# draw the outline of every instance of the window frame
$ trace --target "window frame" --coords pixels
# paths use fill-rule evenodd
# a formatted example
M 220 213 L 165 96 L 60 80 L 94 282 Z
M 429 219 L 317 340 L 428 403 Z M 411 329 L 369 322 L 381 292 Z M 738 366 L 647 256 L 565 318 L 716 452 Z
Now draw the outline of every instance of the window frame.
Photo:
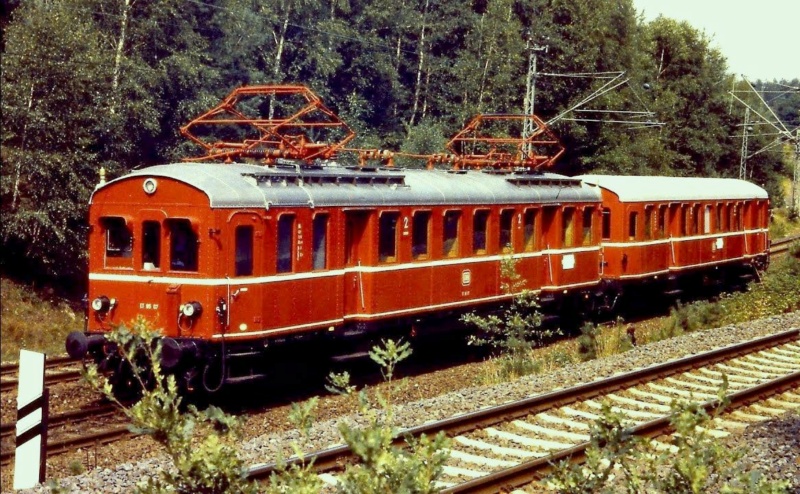
M 312 252 L 311 267 L 312 271 L 320 271 L 328 269 L 328 257 L 329 227 L 330 215 L 326 212 L 313 214 L 312 221 Z M 317 266 L 318 262 L 319 251 L 318 247 L 320 243 L 318 235 L 318 220 L 322 220 L 323 225 L 323 235 L 321 241 L 322 268 Z
M 411 256 L 413 260 L 425 260 L 430 258 L 431 219 L 433 213 L 429 210 L 417 210 L 412 213 Z M 421 229 L 418 228 L 418 218 L 425 218 L 424 231 L 424 244 L 418 243 L 418 233 Z M 418 245 L 424 245 L 424 252 L 414 252 Z
M 488 241 L 491 212 L 489 209 L 476 209 L 473 213 L 472 249 L 472 255 L 486 255 L 489 251 Z M 479 230 L 479 220 L 483 218 L 482 230 Z M 479 244 L 479 240 L 482 241 L 482 247 L 477 244 Z M 480 233 L 483 237 L 478 237 Z
M 398 227 L 400 215 L 400 211 L 380 211 L 378 219 L 378 262 L 382 264 L 393 263 L 398 262 Z M 391 233 L 385 230 L 388 226 L 384 224 L 385 219 L 394 220 L 390 227 Z M 388 246 L 387 241 L 391 239 L 391 253 L 385 253 L 384 248 Z
M 241 277 L 252 276 L 254 272 L 255 246 L 254 242 L 255 236 L 255 230 L 252 224 L 240 224 L 235 227 L 234 232 L 234 277 Z M 244 254 L 240 259 L 240 253 L 242 253 L 242 247 L 246 247 Z M 240 232 L 249 232 L 249 235 L 241 236 Z M 243 241 L 249 241 L 244 244 Z
M 294 258 L 296 247 L 296 216 L 292 213 L 283 213 L 278 216 L 276 224 L 276 239 L 275 252 L 276 256 L 275 261 L 276 274 L 286 274 L 295 272 L 296 266 Z M 288 226 L 289 232 L 282 232 L 282 228 L 285 228 L 285 223 L 283 222 L 288 219 L 290 221 Z M 286 240 L 282 238 L 282 234 L 288 234 L 288 246 Z M 281 251 L 288 247 L 288 257 Z M 282 260 L 288 259 L 288 266 L 282 264 Z
M 503 208 L 500 212 L 499 221 L 498 240 L 499 249 L 501 253 L 507 254 L 515 252 L 514 241 L 514 219 L 516 215 L 516 210 L 512 208 Z M 504 238 L 504 232 L 507 232 L 507 242 L 503 242 Z M 504 228 L 506 222 L 507 220 L 507 228 Z
M 539 244 L 538 237 L 536 229 L 538 220 L 539 208 L 526 208 L 523 213 L 523 237 L 524 242 L 523 249 L 524 252 L 535 252 Z M 531 220 L 529 223 L 529 215 Z
M 191 219 L 187 218 L 169 217 L 164 222 L 169 233 L 169 256 L 168 263 L 170 271 L 190 272 L 199 272 L 200 258 L 199 252 L 200 246 L 199 235 L 194 223 Z M 189 234 L 188 243 L 184 246 L 189 248 L 184 250 L 185 254 L 182 256 L 177 255 L 177 242 L 181 234 Z M 177 265 L 176 262 L 183 262 L 183 266 Z
M 462 211 L 459 209 L 449 209 L 444 211 L 442 218 L 442 258 L 454 258 L 459 257 L 461 249 L 460 248 L 461 225 Z M 448 218 L 454 218 L 455 233 L 452 237 L 448 237 Z M 448 246 L 448 241 L 452 241 L 449 249 Z

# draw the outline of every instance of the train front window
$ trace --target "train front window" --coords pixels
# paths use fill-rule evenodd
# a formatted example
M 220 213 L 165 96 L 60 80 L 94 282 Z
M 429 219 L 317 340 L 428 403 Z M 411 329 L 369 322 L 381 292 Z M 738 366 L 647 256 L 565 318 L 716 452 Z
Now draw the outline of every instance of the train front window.
M 158 269 L 160 265 L 161 224 L 157 221 L 144 221 L 142 227 L 143 232 L 142 247 L 142 257 L 143 269 L 148 270 Z
M 132 233 L 124 218 L 118 217 L 107 217 L 101 219 L 101 225 L 105 231 L 106 249 L 106 257 L 123 258 L 131 258 L 133 252 L 132 248 L 133 238 Z
M 170 269 L 178 271 L 198 271 L 198 236 L 192 228 L 190 221 L 187 219 L 171 219 L 166 221 L 169 228 L 170 242 Z
M 236 226 L 235 235 L 235 276 L 251 276 L 253 273 L 253 227 L 249 225 Z

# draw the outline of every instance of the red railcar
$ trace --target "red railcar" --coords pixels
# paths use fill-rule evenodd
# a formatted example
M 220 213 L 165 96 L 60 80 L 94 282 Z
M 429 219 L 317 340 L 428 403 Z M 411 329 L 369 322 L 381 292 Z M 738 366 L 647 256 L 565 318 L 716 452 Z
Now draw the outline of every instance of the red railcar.
M 602 275 L 607 285 L 616 285 L 618 290 L 625 284 L 638 287 L 645 283 L 655 283 L 668 293 L 678 294 L 685 286 L 702 281 L 730 281 L 733 277 L 753 274 L 753 267 L 764 269 L 768 261 L 768 237 L 769 205 L 767 193 L 761 188 L 742 179 L 587 175 L 578 178 L 602 190 Z
M 559 300 L 578 300 L 595 291 L 600 281 L 600 190 L 569 177 L 529 172 L 409 170 L 341 167 L 330 161 L 327 166 L 294 164 L 267 167 L 243 164 L 178 163 L 142 169 L 96 188 L 90 206 L 89 326 L 86 333 L 73 333 L 67 343 L 71 355 L 105 358 L 101 334 L 142 314 L 164 333 L 164 366 L 183 377 L 185 386 L 215 390 L 223 384 L 254 378 L 254 371 L 278 344 L 314 337 L 329 343 L 393 326 L 423 328 L 426 321 L 509 299 L 500 286 L 501 259 L 513 255 L 527 288 Z

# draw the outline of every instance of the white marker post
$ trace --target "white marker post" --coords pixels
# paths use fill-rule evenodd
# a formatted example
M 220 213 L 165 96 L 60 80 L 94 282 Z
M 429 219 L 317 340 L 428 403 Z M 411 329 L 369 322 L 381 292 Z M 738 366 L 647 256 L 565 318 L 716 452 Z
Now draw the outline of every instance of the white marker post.
M 45 480 L 48 406 L 49 391 L 44 389 L 44 372 L 45 354 L 22 350 L 20 351 L 17 408 L 15 466 L 13 486 L 14 490 L 34 487 Z

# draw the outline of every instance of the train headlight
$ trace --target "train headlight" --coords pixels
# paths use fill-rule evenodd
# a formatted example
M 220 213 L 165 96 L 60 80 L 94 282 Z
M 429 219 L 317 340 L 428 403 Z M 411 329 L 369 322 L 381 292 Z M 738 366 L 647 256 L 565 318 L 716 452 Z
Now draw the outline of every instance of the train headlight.
M 92 309 L 97 312 L 104 313 L 110 310 L 111 306 L 111 301 L 108 297 L 103 295 L 94 299 L 91 303 Z
M 195 301 L 184 304 L 181 308 L 182 315 L 188 318 L 195 318 L 199 317 L 202 312 L 202 305 L 198 302 Z

